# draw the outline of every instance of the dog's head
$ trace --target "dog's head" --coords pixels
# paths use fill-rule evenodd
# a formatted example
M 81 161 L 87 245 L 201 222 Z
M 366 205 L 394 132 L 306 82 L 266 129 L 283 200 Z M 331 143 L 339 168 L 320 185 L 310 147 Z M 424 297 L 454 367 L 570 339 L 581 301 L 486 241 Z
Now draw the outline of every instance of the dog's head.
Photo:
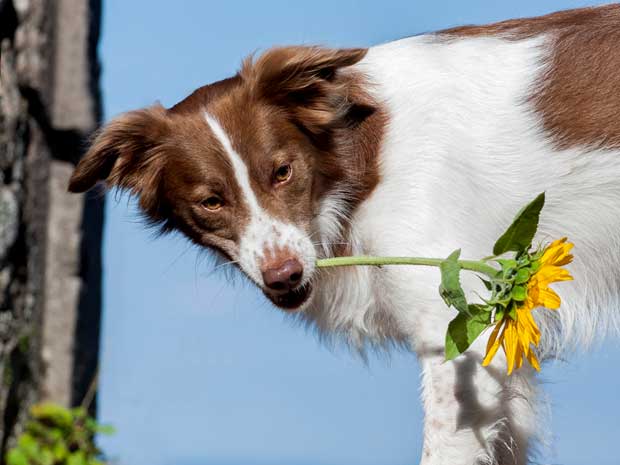
M 332 50 L 314 47 L 288 47 L 269 50 L 255 61 L 248 59 L 236 76 L 201 88 L 170 109 L 156 106 L 124 114 L 112 121 L 99 132 L 88 152 L 75 169 L 68 189 L 73 192 L 84 192 L 102 180 L 110 187 L 125 189 L 138 197 L 140 206 L 149 221 L 160 226 L 163 231 L 179 230 L 199 245 L 212 248 L 237 265 L 278 306 L 285 309 L 301 308 L 311 295 L 315 258 L 329 248 L 343 228 L 343 220 L 376 184 L 376 166 L 369 161 L 368 148 L 378 144 L 379 133 L 369 122 L 376 111 L 350 66 L 361 60 L 367 51 L 360 49 Z

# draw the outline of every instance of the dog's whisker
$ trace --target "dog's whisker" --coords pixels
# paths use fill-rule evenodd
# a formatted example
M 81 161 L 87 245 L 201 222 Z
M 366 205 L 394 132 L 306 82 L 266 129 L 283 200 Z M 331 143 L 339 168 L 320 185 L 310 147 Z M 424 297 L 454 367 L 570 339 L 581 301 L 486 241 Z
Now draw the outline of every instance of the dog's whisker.
M 202 276 L 206 278 L 210 277 L 221 269 L 229 267 L 239 263 L 239 261 L 237 260 L 231 260 L 224 262 L 217 265 L 210 270 L 207 274 L 203 275 Z

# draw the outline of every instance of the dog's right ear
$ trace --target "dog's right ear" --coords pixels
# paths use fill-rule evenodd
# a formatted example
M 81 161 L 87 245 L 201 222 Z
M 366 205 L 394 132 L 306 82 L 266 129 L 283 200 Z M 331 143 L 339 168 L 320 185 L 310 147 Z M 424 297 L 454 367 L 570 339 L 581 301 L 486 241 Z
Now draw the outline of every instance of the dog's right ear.
M 262 54 L 256 61 L 251 58 L 246 59 L 240 72 L 241 77 L 248 83 L 256 94 L 266 98 L 288 111 L 296 122 L 312 134 L 322 134 L 331 129 L 345 125 L 348 113 L 355 103 L 350 100 L 351 89 L 346 80 L 339 79 L 339 75 L 343 69 L 358 63 L 367 53 L 367 49 L 332 49 L 314 46 L 299 46 L 297 47 L 280 47 L 271 49 Z
M 97 133 L 89 150 L 76 167 L 71 177 L 68 188 L 70 192 L 85 192 L 102 180 L 107 187 L 117 187 L 128 190 L 139 197 L 141 206 L 146 213 L 153 214 L 153 209 L 157 203 L 157 192 L 163 165 L 163 148 L 169 132 L 169 127 L 166 111 L 162 106 L 156 105 L 145 109 L 126 113 L 111 121 Z

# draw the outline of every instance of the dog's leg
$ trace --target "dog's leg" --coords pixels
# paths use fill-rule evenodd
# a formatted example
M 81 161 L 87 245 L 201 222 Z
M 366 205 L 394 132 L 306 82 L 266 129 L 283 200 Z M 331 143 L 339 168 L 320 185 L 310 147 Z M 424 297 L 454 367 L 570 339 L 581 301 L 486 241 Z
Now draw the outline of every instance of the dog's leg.
M 507 377 L 504 355 L 498 353 L 493 364 L 486 368 L 481 366 L 484 345 L 482 340 L 473 348 L 450 363 L 444 361 L 442 348 L 437 347 L 433 350 L 417 349 L 423 372 L 423 397 L 425 410 L 424 443 L 421 465 L 473 465 L 482 464 L 505 465 L 523 465 L 527 462 L 529 441 L 535 430 L 535 396 L 536 388 L 531 369 L 525 367 Z
M 375 293 L 375 302 L 395 316 L 398 329 L 409 338 L 412 348 L 416 352 L 422 371 L 422 394 L 425 411 L 424 440 L 421 465 L 526 465 L 537 423 L 536 384 L 533 368 L 525 365 L 508 376 L 505 355 L 500 348 L 489 367 L 482 366 L 490 329 L 483 333 L 466 352 L 449 362 L 445 361 L 445 337 L 449 322 L 457 314 L 455 310 L 447 308 L 437 293 L 438 275 L 421 268 L 399 268 L 383 269 L 375 275 L 375 286 L 383 291 Z M 463 274 L 460 281 L 467 293 L 479 292 L 479 279 L 473 275 Z M 392 250 L 381 250 L 382 255 L 397 255 Z

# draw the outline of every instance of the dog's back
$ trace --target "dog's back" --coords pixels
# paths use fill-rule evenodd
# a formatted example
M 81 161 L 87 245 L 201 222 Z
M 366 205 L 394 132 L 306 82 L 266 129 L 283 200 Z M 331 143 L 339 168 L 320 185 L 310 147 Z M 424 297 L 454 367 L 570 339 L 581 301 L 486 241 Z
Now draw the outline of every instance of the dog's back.
M 591 343 L 610 330 L 616 335 L 620 318 L 620 52 L 620 5 L 606 7 L 562 12 L 540 18 L 518 20 L 482 27 L 465 27 L 410 38 L 372 48 L 355 68 L 367 77 L 371 93 L 389 115 L 380 154 L 380 182 L 352 219 L 354 252 L 377 255 L 445 256 L 459 246 L 467 257 L 485 256 L 519 207 L 541 192 L 548 193 L 536 241 L 547 241 L 567 235 L 575 244 L 574 281 L 557 287 L 563 299 L 559 311 L 538 310 L 535 314 L 542 330 L 541 357 L 555 357 L 568 348 Z M 443 362 L 442 350 L 448 317 L 436 292 L 438 273 L 419 269 L 385 268 L 332 274 L 315 316 L 325 326 L 342 327 L 341 315 L 348 311 L 355 342 L 369 335 L 379 341 L 387 334 L 401 338 L 403 329 L 417 350 L 424 370 L 424 397 L 427 414 L 424 464 L 526 463 L 528 445 L 537 428 L 536 387 L 527 369 L 509 379 L 503 377 L 501 363 L 487 372 L 476 366 L 486 350 L 481 342 L 452 366 Z M 483 288 L 474 277 L 464 283 L 473 296 Z
M 620 49 L 620 5 L 562 12 L 539 18 L 516 20 L 483 27 L 464 27 L 406 39 L 371 48 L 364 60 L 354 67 L 366 76 L 373 96 L 382 104 L 389 118 L 380 155 L 380 183 L 355 216 L 355 237 L 367 238 L 358 251 L 382 255 L 443 256 L 459 246 L 472 257 L 487 255 L 494 241 L 518 208 L 539 193 L 546 190 L 548 199 L 541 221 L 538 239 L 543 241 L 566 235 L 576 244 L 575 282 L 563 290 L 566 299 L 559 313 L 546 322 L 545 350 L 556 352 L 566 342 L 588 343 L 600 333 L 617 328 L 620 312 L 620 242 Z M 428 279 L 430 290 L 435 279 L 424 272 L 416 281 Z M 414 293 L 416 286 L 406 288 Z

